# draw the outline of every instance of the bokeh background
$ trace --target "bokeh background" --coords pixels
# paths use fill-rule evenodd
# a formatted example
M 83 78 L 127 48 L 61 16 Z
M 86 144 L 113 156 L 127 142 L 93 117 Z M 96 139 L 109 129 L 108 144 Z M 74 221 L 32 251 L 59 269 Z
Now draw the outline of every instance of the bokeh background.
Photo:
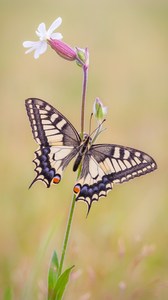
M 28 191 L 28 187 L 34 177 L 33 153 L 37 148 L 32 136 L 23 101 L 29 97 L 39 97 L 51 103 L 65 115 L 80 132 L 80 114 L 82 73 L 75 63 L 66 61 L 57 56 L 51 48 L 36 61 L 32 54 L 24 55 L 25 50 L 22 46 L 23 40 L 36 40 L 35 31 L 39 23 L 45 22 L 48 27 L 58 16 L 62 16 L 63 22 L 59 30 L 64 36 L 64 41 L 72 46 L 88 47 L 90 52 L 90 63 L 86 113 L 86 132 L 88 128 L 89 118 L 95 97 L 99 96 L 108 108 L 106 126 L 107 130 L 99 137 L 99 142 L 117 143 L 141 149 L 154 157 L 158 165 L 158 170 L 151 174 L 114 188 L 107 198 L 100 199 L 99 203 L 94 203 L 88 218 L 85 217 L 87 209 L 84 203 L 77 203 L 64 267 L 75 265 L 64 299 L 92 300 L 149 299 L 168 299 L 168 191 L 167 187 L 168 151 L 168 137 L 167 133 L 168 115 L 168 1 L 160 0 L 131 1 L 127 0 L 81 1 L 49 0 L 25 1 L 17 0 L 13 1 L 1 0 L 0 5 L 1 38 L 0 73 L 1 77 L 0 84 L 0 111 L 1 165 L 0 180 L 1 184 L 0 205 L 0 299 L 46 299 L 47 291 L 47 273 L 50 260 L 54 249 L 60 254 L 76 175 L 72 171 L 72 163 L 67 169 L 61 183 L 48 189 L 39 181 Z

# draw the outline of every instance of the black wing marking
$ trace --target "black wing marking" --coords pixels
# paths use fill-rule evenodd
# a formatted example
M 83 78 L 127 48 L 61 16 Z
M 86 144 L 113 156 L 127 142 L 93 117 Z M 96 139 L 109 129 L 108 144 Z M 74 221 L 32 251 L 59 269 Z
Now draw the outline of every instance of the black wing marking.
M 131 148 L 118 145 L 102 144 L 98 144 L 96 145 L 92 145 L 88 152 L 86 154 L 83 162 L 81 175 L 78 182 L 76 183 L 75 187 L 77 186 L 79 192 L 76 200 L 81 200 L 85 201 L 88 205 L 88 211 L 89 211 L 93 201 L 97 201 L 101 197 L 107 196 L 108 191 L 112 189 L 114 183 L 122 183 L 130 180 L 134 178 L 139 176 L 144 175 L 153 171 L 158 167 L 152 157 L 145 153 L 141 151 Z
M 33 135 L 36 142 L 40 145 L 40 149 L 35 152 L 35 159 L 32 161 L 36 164 L 35 170 L 37 174 L 31 185 L 37 180 L 41 180 L 49 187 L 54 177 L 55 179 L 54 183 L 58 183 L 61 179 L 62 173 L 64 169 L 75 155 L 77 154 L 79 146 L 81 142 L 80 136 L 76 130 L 70 122 L 57 110 L 49 104 L 41 99 L 34 98 L 30 98 L 25 101 L 25 103 L 32 130 Z
M 25 101 L 28 116 L 30 121 L 34 138 L 39 145 L 46 146 L 53 146 L 51 145 L 58 146 L 56 145 L 72 146 L 74 147 L 79 145 L 81 141 L 79 134 L 73 126 L 68 120 L 68 119 L 52 106 L 46 102 L 40 99 L 34 98 L 30 98 Z

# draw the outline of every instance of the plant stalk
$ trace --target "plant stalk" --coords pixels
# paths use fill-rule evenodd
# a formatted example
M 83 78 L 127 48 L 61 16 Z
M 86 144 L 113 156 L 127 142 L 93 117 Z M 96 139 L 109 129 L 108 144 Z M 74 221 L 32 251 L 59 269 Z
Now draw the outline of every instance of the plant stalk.
M 68 240 L 70 232 L 72 222 L 73 214 L 75 206 L 76 195 L 74 194 L 73 196 L 70 210 L 69 215 L 67 226 L 65 234 L 65 238 L 64 239 L 62 251 L 60 263 L 58 272 L 58 276 L 60 276 L 61 275 L 64 261 L 66 250 L 68 242 Z

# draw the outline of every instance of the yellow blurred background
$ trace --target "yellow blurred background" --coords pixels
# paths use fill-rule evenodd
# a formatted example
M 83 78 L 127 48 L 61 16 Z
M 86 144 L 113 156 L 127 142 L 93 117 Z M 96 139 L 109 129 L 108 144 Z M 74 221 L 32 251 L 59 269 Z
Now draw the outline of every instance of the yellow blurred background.
M 150 174 L 114 188 L 107 198 L 100 199 L 98 203 L 94 203 L 87 219 L 85 203 L 77 203 L 74 216 L 72 230 L 64 267 L 75 265 L 64 299 L 90 300 L 155 299 L 159 300 L 168 299 L 168 192 L 167 188 L 168 152 L 168 137 L 167 133 L 168 113 L 168 1 L 161 0 L 133 1 L 129 0 L 79 1 L 74 0 L 70 1 L 42 0 L 43 1 L 0 0 L 1 40 L 0 73 L 1 111 L 0 123 L 1 151 L 1 170 L 0 179 L 1 183 L 0 212 L 0 299 L 46 299 L 47 291 L 47 271 L 54 248 L 60 254 L 76 175 L 72 171 L 72 164 L 68 167 L 60 184 L 47 189 L 41 182 L 36 183 L 29 191 L 28 187 L 34 177 L 33 153 L 37 148 L 32 136 L 23 101 L 29 97 L 39 97 L 49 102 L 64 114 L 80 132 L 80 114 L 82 73 L 75 63 L 63 60 L 50 49 L 36 61 L 31 54 L 26 55 L 21 43 L 26 40 L 36 40 L 35 31 L 39 23 L 45 22 L 47 27 L 60 15 L 64 21 L 58 31 L 63 34 L 65 42 L 73 46 L 88 47 L 90 52 L 90 63 L 86 113 L 86 132 L 88 128 L 89 118 L 95 97 L 99 97 L 108 108 L 107 120 L 105 125 L 107 129 L 99 138 L 98 142 L 104 142 L 121 144 L 142 150 L 150 154 L 158 163 L 158 170 Z

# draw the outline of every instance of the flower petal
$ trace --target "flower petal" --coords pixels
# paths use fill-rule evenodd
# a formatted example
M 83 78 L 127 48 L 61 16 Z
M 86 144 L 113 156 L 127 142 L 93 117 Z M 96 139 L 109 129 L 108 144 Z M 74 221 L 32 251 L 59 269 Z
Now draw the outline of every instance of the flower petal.
M 34 53 L 34 58 L 37 59 L 38 59 L 40 55 L 39 50 L 40 49 L 36 49 Z
M 36 33 L 38 37 L 42 37 L 45 36 L 46 32 L 46 27 L 45 23 L 40 23 L 36 31 Z
M 51 39 L 61 40 L 63 37 L 61 33 L 52 33 L 50 36 Z
M 30 48 L 24 52 L 26 53 L 24 54 L 27 54 L 35 50 L 33 47 L 31 48 Z
M 43 41 L 40 41 L 39 44 L 38 48 L 34 49 L 35 50 L 34 54 L 34 58 L 36 59 L 39 58 L 40 55 L 44 53 L 47 49 L 47 42 Z
M 23 43 L 23 47 L 27 48 L 32 47 L 34 47 L 35 44 L 39 42 L 35 41 L 37 42 L 31 41 L 24 41 Z
M 62 22 L 62 18 L 60 17 L 58 17 L 51 25 L 48 30 L 47 33 L 49 36 L 53 33 L 54 30 L 58 28 L 61 24 Z
M 27 54 L 33 51 L 35 51 L 40 48 L 41 42 L 40 41 L 36 42 L 30 41 L 26 41 L 22 43 L 24 44 L 22 45 L 26 48 L 30 48 L 27 50 L 26 50 L 25 54 Z
M 29 41 L 25 41 L 24 43 L 23 41 L 23 45 L 25 48 L 29 48 L 25 53 L 27 54 L 33 51 L 34 51 L 34 58 L 36 59 L 47 50 L 47 42 L 45 41 L 35 41 L 37 42 Z
M 47 42 L 46 41 L 42 41 L 40 42 L 39 53 L 40 55 L 44 53 L 45 51 L 46 53 L 47 47 Z

